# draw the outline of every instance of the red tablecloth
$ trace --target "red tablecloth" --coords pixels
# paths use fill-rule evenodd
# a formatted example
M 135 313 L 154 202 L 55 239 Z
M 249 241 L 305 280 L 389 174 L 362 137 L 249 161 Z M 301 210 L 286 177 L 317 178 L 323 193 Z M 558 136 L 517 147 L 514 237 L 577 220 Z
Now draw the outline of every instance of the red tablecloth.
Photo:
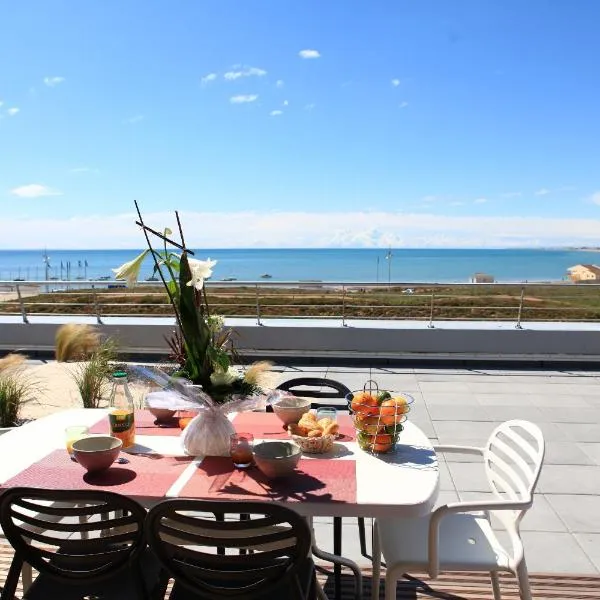
M 133 497 L 163 497 L 191 462 L 193 457 L 173 457 L 127 454 L 128 464 L 113 464 L 110 469 L 98 474 L 88 474 L 83 467 L 71 459 L 65 450 L 56 450 L 3 484 L 3 488 L 22 486 L 50 489 L 105 489 Z
M 230 458 L 222 457 L 206 457 L 178 495 L 184 497 L 246 501 L 267 499 L 290 502 L 329 502 L 356 503 L 356 464 L 354 460 L 339 460 L 301 459 L 296 471 L 288 477 L 269 481 L 255 466 L 245 470 L 234 469 Z

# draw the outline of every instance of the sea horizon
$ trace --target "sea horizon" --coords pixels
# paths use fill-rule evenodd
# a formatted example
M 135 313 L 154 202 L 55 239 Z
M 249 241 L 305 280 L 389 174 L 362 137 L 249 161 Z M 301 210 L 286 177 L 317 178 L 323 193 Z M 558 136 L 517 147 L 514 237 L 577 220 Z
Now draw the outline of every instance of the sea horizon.
M 300 281 L 448 283 L 468 282 L 475 273 L 482 272 L 493 276 L 496 281 L 509 283 L 538 281 L 557 282 L 566 280 L 568 268 L 576 264 L 594 262 L 598 256 L 598 250 L 589 248 L 556 247 L 552 248 L 292 248 L 193 248 L 197 258 L 217 260 L 211 281 L 254 281 L 265 279 L 276 281 Z M 29 280 L 43 281 L 49 279 L 62 281 L 101 280 L 114 280 L 113 269 L 133 259 L 143 248 L 125 249 L 89 249 L 67 250 L 54 249 L 0 250 L 0 281 Z M 153 277 L 153 260 L 146 256 L 140 275 L 140 281 Z M 46 254 L 49 261 L 48 270 L 43 260 Z

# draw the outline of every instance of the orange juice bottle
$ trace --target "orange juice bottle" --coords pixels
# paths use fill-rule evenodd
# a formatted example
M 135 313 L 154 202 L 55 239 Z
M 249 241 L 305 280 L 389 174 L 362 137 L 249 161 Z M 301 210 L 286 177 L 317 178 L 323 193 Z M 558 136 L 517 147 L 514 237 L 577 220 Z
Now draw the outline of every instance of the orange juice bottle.
M 109 414 L 110 434 L 122 440 L 124 449 L 133 446 L 135 441 L 134 403 L 132 395 L 128 387 L 127 378 L 127 374 L 122 371 L 116 371 L 113 375 L 113 385 L 110 400 L 110 410 Z

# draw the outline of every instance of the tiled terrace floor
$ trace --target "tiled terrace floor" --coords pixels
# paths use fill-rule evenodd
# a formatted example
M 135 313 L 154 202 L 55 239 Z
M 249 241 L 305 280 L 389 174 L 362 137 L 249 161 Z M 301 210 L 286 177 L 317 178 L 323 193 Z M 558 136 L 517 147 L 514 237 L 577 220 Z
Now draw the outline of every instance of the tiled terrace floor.
M 342 382 L 352 389 L 361 389 L 367 379 L 375 379 L 381 388 L 408 392 L 416 398 L 409 416 L 434 442 L 482 445 L 497 423 L 514 418 L 528 419 L 540 425 L 546 437 L 546 458 L 533 507 L 522 522 L 522 530 L 529 569 L 536 572 L 600 573 L 600 372 L 558 371 L 534 371 L 390 368 L 369 370 L 352 367 L 282 367 L 281 380 L 306 375 L 332 378 Z M 482 465 L 475 462 L 478 458 L 449 456 L 442 461 L 440 503 L 461 499 L 470 500 L 485 496 L 486 482 Z M 359 560 L 358 539 L 355 521 L 347 518 L 344 522 L 344 554 Z M 331 539 L 329 523 L 321 522 L 317 534 L 321 545 L 327 550 Z

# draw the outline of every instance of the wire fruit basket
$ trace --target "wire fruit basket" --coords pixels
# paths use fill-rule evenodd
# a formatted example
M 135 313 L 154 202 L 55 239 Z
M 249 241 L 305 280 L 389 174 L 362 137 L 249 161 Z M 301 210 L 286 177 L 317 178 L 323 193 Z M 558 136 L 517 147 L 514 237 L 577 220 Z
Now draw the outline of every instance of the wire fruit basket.
M 358 444 L 361 449 L 375 454 L 390 452 L 394 450 L 403 429 L 403 424 L 406 420 L 410 407 L 414 400 L 408 393 L 381 390 L 376 382 L 369 379 L 364 385 L 362 390 L 354 391 L 347 395 L 348 407 L 356 431 Z

